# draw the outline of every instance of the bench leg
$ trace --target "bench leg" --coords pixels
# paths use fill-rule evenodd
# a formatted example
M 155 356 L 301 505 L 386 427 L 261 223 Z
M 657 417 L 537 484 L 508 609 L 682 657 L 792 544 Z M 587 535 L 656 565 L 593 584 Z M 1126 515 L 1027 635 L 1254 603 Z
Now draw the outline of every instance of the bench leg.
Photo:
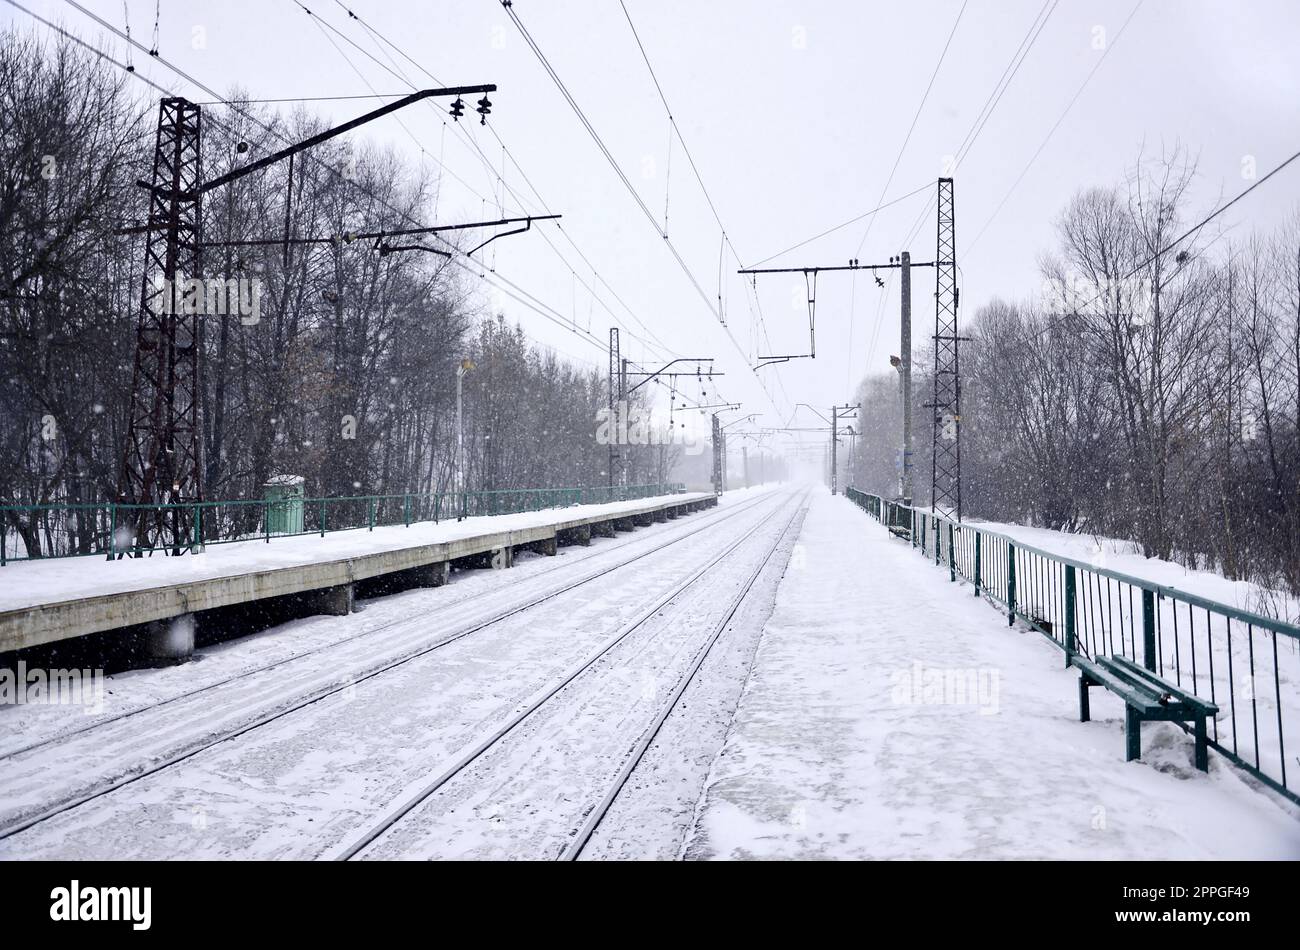
M 1125 712 L 1126 761 L 1132 761 L 1140 758 L 1140 730 L 1141 718 L 1134 708 L 1126 705 Z
M 1202 716 L 1195 720 L 1195 767 L 1202 772 L 1208 772 L 1208 742 L 1206 717 Z
M 1090 710 L 1089 693 L 1090 685 L 1086 676 L 1081 674 L 1078 682 L 1079 696 L 1080 722 L 1086 722 L 1090 721 Z

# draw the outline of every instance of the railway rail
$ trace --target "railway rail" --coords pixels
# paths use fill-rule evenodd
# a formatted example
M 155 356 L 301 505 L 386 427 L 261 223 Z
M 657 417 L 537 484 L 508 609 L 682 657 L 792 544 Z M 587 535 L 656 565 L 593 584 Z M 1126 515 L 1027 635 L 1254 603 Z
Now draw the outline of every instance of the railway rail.
M 778 496 L 766 495 L 727 509 L 723 513 L 651 547 L 589 571 L 481 616 L 449 624 L 429 641 L 426 617 L 399 619 L 201 687 L 37 742 L 0 756 L 0 761 L 12 760 L 46 747 L 77 738 L 92 738 L 108 726 L 168 707 L 167 712 L 174 715 L 184 701 L 205 701 L 220 688 L 240 684 L 269 671 L 281 671 L 290 664 L 351 644 L 385 630 L 391 632 L 420 627 L 420 643 L 363 669 L 291 698 L 275 707 L 204 736 L 200 741 L 190 742 L 103 781 L 22 815 L 0 827 L 0 842 L 47 821 L 177 765 L 223 743 L 232 741 L 446 646 L 638 562 L 769 502 Z M 529 579 L 526 583 L 614 552 L 594 552 L 571 563 L 548 568 Z M 500 598 L 499 590 L 489 590 L 461 600 L 454 606 L 461 608 Z M 203 715 L 208 711 L 200 708 L 194 715 Z
M 68 729 L 59 731 L 17 748 L 0 750 L 0 763 L 123 720 L 224 687 L 243 679 L 285 666 L 410 622 L 408 618 L 397 618 L 357 632 L 337 640 L 281 658 L 273 662 L 254 667 L 191 690 Z M 607 570 L 614 570 L 642 557 L 656 552 L 670 543 L 686 539 L 744 512 L 766 499 L 760 498 L 718 511 L 706 512 L 708 521 L 678 535 L 670 541 L 652 548 L 644 554 L 612 566 Z M 628 538 L 617 544 L 541 570 L 527 578 L 528 583 L 559 571 L 570 571 L 576 564 L 607 556 L 615 550 L 648 540 L 643 536 Z M 500 595 L 498 590 L 488 589 L 438 606 L 454 608 L 487 601 Z
M 438 792 L 479 761 L 496 746 L 625 642 L 673 604 L 680 596 L 705 578 L 768 525 L 762 521 L 678 584 L 581 660 L 470 746 L 436 776 L 371 823 L 363 833 L 335 847 L 329 856 L 339 861 L 358 858 Z M 643 757 L 718 640 L 737 614 L 753 587 L 794 528 L 805 507 L 807 492 L 795 499 L 792 512 L 757 564 L 746 576 L 737 593 L 729 601 L 720 620 L 714 624 L 679 677 L 666 702 L 656 712 L 629 751 L 605 793 L 584 811 L 582 824 L 569 832 L 570 840 L 555 857 L 568 861 L 578 858 Z

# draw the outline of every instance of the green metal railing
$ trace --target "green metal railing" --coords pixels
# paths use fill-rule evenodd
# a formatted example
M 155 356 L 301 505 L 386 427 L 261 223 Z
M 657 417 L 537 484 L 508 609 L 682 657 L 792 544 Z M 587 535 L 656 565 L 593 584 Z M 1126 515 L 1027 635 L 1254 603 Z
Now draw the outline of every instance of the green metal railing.
M 73 505 L 0 505 L 0 564 L 39 558 L 89 556 L 119 557 L 164 551 L 166 547 L 148 547 L 132 536 L 131 526 L 142 520 L 141 512 L 172 512 L 185 509 L 192 528 L 191 546 L 313 534 L 440 521 L 449 518 L 491 516 L 573 506 L 634 500 L 685 491 L 680 482 L 649 485 L 575 488 L 512 489 L 483 491 L 270 500 L 211 501 L 184 505 L 137 506 L 110 503 Z M 285 506 L 302 506 L 301 530 L 275 531 L 272 526 L 287 520 L 275 517 Z M 16 527 L 21 522 L 40 538 L 40 552 L 31 554 Z
M 1210 747 L 1295 803 L 1300 799 L 1288 775 L 1285 735 L 1300 732 L 1300 627 L 1106 568 L 1097 563 L 1076 560 L 1027 545 L 1012 537 L 849 488 L 846 496 L 950 575 L 971 582 L 974 592 L 1004 609 L 1010 625 L 1019 619 L 1048 638 L 1069 657 L 1124 656 L 1219 707 L 1210 738 Z

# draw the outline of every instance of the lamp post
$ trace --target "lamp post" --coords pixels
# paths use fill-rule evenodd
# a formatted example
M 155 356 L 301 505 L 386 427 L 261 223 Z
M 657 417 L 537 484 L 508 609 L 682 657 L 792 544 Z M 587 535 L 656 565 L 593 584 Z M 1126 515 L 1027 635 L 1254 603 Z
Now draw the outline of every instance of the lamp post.
M 456 431 L 455 488 L 459 501 L 458 506 L 457 521 L 463 520 L 465 514 L 464 444 L 463 439 L 463 401 L 462 392 L 464 375 L 475 368 L 474 362 L 467 358 L 462 360 L 456 371 Z

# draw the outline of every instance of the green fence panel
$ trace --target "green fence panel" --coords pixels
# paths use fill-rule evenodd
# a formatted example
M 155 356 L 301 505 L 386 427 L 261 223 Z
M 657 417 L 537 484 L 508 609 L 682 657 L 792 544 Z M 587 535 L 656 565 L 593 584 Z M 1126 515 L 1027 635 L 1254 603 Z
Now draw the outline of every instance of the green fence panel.
M 1178 687 L 1219 706 L 1220 714 L 1211 724 L 1210 747 L 1292 801 L 1300 803 L 1287 768 L 1285 732 L 1300 729 L 1293 683 L 1300 681 L 1300 626 L 1025 544 L 1010 536 L 849 488 L 846 494 L 885 526 L 911 523 L 910 545 L 940 565 L 943 560 L 941 525 L 947 525 L 949 576 L 971 580 L 977 595 L 1005 609 L 1009 625 L 1020 619 L 1071 656 L 1119 655 L 1174 682 Z

